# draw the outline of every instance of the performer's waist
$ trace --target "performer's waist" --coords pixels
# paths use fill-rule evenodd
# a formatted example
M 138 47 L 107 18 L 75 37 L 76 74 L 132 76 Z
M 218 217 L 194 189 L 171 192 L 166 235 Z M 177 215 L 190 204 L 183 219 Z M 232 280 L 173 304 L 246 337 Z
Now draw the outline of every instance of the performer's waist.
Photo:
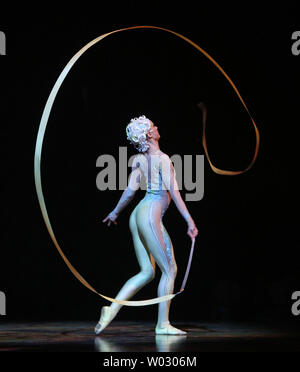
M 147 189 L 145 195 L 154 195 L 163 196 L 168 194 L 168 191 L 167 190 L 163 190 Z

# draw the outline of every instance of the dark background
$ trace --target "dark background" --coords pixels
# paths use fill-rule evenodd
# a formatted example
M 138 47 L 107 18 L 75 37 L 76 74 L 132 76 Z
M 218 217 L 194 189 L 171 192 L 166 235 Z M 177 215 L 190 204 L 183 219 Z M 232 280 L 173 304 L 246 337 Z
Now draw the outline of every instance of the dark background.
M 292 33 L 299 29 L 299 6 L 286 2 L 284 7 L 271 5 L 265 9 L 252 3 L 235 6 L 186 2 L 181 6 L 151 1 L 143 4 L 135 2 L 111 2 L 111 6 L 82 4 L 80 8 L 64 10 L 47 4 L 32 11 L 28 7 L 5 10 L 0 14 L 0 29 L 7 34 L 7 56 L 0 56 L 1 96 L 1 148 L 2 152 L 0 289 L 7 294 L 7 315 L 0 320 L 98 319 L 100 308 L 108 303 L 85 288 L 70 272 L 56 250 L 43 221 L 34 185 L 33 165 L 36 136 L 45 103 L 58 76 L 73 55 L 90 41 L 104 33 L 125 27 L 140 25 L 160 26 L 180 33 L 197 43 L 219 63 L 237 86 L 259 128 L 261 136 L 261 146 L 255 166 L 245 174 L 232 177 L 214 174 L 205 158 L 205 188 L 203 201 L 186 203 L 199 228 L 191 272 L 184 293 L 172 301 L 170 320 L 211 320 L 286 321 L 299 323 L 300 318 L 291 314 L 291 294 L 300 288 L 297 188 L 296 179 L 298 171 L 299 77 L 300 56 L 291 55 Z M 135 199 L 119 217 L 118 226 L 106 227 L 101 221 L 116 205 L 122 191 L 98 191 L 95 182 L 99 170 L 96 166 L 96 157 L 106 153 L 118 157 L 118 146 L 128 146 L 128 158 L 135 153 L 126 140 L 125 127 L 131 118 L 144 114 L 157 125 L 161 134 L 160 148 L 169 155 L 204 154 L 201 139 L 202 121 L 196 105 L 199 101 L 205 102 L 208 109 L 207 136 L 209 152 L 213 163 L 219 168 L 237 170 L 246 168 L 252 158 L 255 144 L 254 130 L 248 116 L 229 84 L 221 74 L 204 56 L 182 40 L 164 31 L 140 29 L 123 32 L 110 36 L 88 50 L 74 66 L 63 83 L 53 106 L 44 141 L 42 157 L 42 184 L 48 212 L 56 237 L 64 252 L 83 277 L 101 293 L 114 297 L 125 281 L 139 270 L 132 244 L 128 221 L 131 211 L 143 196 L 143 191 L 138 192 Z M 184 221 L 172 203 L 163 221 L 173 241 L 178 269 L 175 290 L 179 289 L 187 263 L 190 245 Z M 139 308 L 125 306 L 116 319 L 157 319 L 157 305 Z M 132 299 L 156 298 L 160 272 L 157 266 L 157 277 Z

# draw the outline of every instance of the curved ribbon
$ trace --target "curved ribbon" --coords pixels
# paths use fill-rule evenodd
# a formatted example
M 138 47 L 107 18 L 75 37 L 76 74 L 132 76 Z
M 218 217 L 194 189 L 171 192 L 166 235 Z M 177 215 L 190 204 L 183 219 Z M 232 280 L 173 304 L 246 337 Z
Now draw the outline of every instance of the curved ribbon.
M 128 30 L 144 28 L 157 29 L 171 33 L 186 41 L 207 57 L 222 73 L 232 86 L 249 115 L 255 128 L 256 138 L 256 147 L 253 159 L 248 167 L 242 171 L 226 171 L 218 169 L 211 163 L 207 149 L 205 132 L 206 118 L 207 115 L 205 106 L 201 104 L 198 105 L 203 114 L 203 145 L 207 158 L 212 169 L 215 173 L 227 175 L 233 175 L 246 172 L 254 163 L 257 156 L 259 145 L 259 133 L 254 121 L 251 116 L 247 107 L 234 84 L 225 72 L 212 57 L 196 44 L 184 36 L 168 29 L 154 26 L 134 26 L 117 30 L 101 35 L 90 42 L 81 49 L 72 57 L 59 76 L 49 96 L 44 109 L 38 131 L 34 159 L 34 174 L 36 190 L 42 214 L 50 236 L 62 258 L 75 277 L 86 287 L 98 295 L 110 301 L 129 306 L 139 306 L 150 305 L 170 300 L 183 291 L 189 273 L 194 247 L 195 239 L 193 239 L 189 260 L 184 279 L 180 291 L 175 294 L 163 296 L 148 300 L 136 301 L 123 301 L 108 297 L 98 292 L 86 281 L 72 265 L 64 254 L 57 241 L 52 228 L 48 215 L 42 190 L 41 177 L 41 155 L 44 136 L 47 124 L 55 98 L 63 82 L 71 68 L 80 57 L 84 53 L 91 47 L 106 37 L 115 33 Z

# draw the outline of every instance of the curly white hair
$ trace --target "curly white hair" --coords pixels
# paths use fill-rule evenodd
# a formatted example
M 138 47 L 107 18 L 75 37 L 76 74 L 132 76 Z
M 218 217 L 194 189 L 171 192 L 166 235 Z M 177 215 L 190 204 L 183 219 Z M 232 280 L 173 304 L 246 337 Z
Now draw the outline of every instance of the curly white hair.
M 146 115 L 142 115 L 142 116 L 130 120 L 130 122 L 127 126 L 126 129 L 127 138 L 134 146 L 139 152 L 144 152 L 148 150 L 149 146 L 149 144 L 147 140 L 147 134 L 151 127 L 151 123 L 149 119 L 144 116 Z

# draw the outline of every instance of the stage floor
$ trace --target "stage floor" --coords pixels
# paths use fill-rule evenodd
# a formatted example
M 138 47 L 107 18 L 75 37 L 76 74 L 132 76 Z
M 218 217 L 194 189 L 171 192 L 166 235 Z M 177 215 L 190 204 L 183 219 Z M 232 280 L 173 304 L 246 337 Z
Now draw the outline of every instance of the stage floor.
M 154 335 L 155 323 L 143 321 L 136 322 L 128 321 L 113 321 L 98 337 L 94 333 L 95 322 L 70 321 L 50 322 L 12 323 L 0 321 L 0 351 L 43 351 L 124 352 L 183 352 L 230 351 L 300 351 L 300 328 L 293 326 L 272 326 L 244 323 L 236 323 L 224 322 L 220 323 L 198 322 L 172 322 L 173 325 L 188 332 L 188 335 L 178 336 Z

